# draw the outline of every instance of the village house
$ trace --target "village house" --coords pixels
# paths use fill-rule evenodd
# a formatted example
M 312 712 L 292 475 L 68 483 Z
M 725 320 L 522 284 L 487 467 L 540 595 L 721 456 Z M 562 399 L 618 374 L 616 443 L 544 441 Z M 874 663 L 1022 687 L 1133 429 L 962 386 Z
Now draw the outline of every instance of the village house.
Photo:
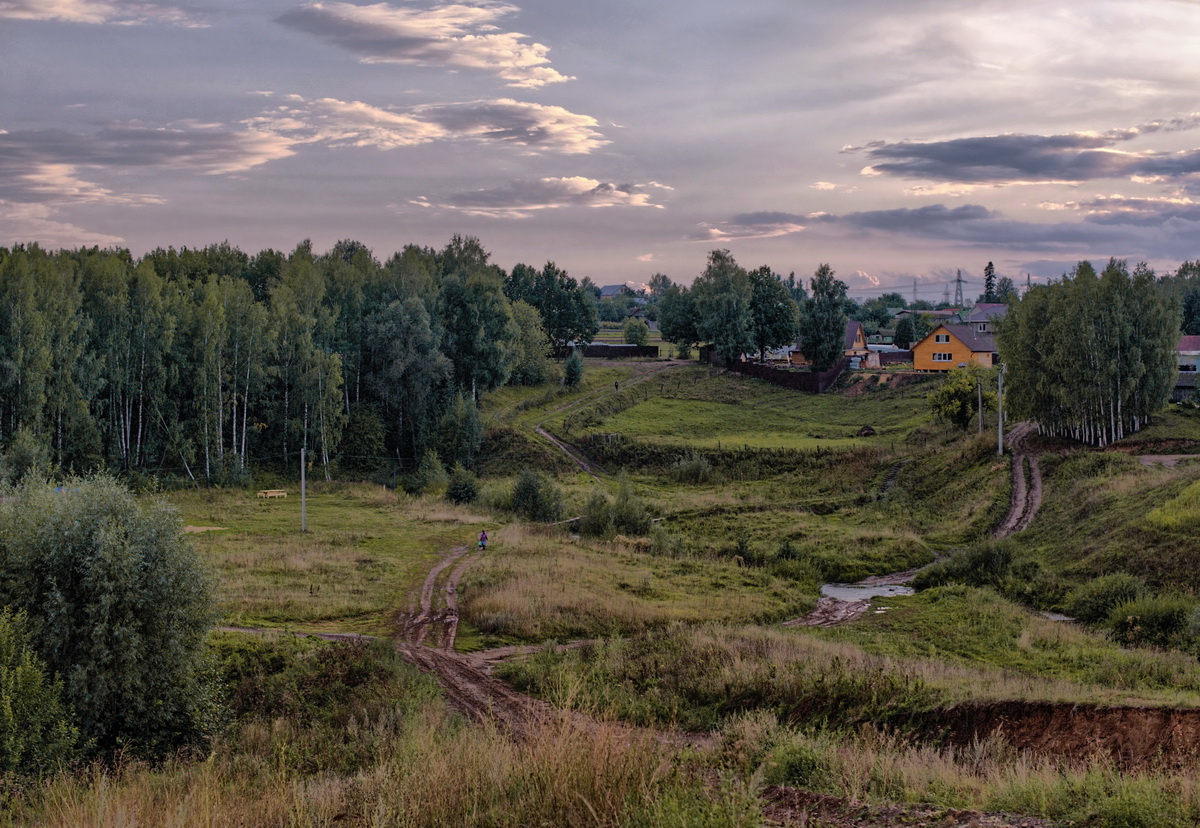
M 934 371 L 943 372 L 973 364 L 989 367 L 995 364 L 997 350 L 993 334 L 989 331 L 980 330 L 980 322 L 975 324 L 940 324 L 932 331 L 912 347 L 914 369 L 918 371 Z
M 995 322 L 1005 316 L 1008 306 L 1004 303 L 978 303 L 963 315 L 963 323 L 975 327 L 978 332 L 985 333 L 995 333 Z
M 845 357 L 865 359 L 871 355 L 864 330 L 861 322 L 853 320 L 848 320 L 845 327 L 843 338 L 844 353 Z M 795 348 L 791 351 L 790 359 L 791 365 L 806 366 L 811 363 L 800 350 L 798 339 Z
M 1182 335 L 1177 345 L 1177 361 L 1178 371 L 1174 389 L 1171 396 L 1172 402 L 1178 402 L 1193 396 L 1200 384 L 1200 336 L 1190 335 Z

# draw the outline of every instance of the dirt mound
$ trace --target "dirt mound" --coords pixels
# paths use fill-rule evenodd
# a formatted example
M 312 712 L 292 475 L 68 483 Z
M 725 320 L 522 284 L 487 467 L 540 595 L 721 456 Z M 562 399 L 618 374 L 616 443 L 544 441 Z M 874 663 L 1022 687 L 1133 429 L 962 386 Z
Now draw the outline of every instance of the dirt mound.
M 1200 755 L 1200 708 L 1172 708 L 1111 707 L 1043 702 L 1002 701 L 958 705 L 922 715 L 914 724 L 931 736 L 939 733 L 948 743 L 961 746 L 999 733 L 1015 748 L 1054 758 L 1081 759 L 1098 755 L 1112 761 L 1125 770 L 1192 764 Z

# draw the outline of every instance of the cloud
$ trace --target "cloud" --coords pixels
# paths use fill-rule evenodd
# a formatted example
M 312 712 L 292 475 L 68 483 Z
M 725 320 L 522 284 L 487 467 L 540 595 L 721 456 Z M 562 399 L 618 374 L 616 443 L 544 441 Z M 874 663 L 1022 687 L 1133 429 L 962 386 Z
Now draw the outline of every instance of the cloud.
M 72 203 L 129 205 L 161 202 L 153 195 L 117 192 L 82 178 L 82 170 L 124 171 L 141 168 L 175 169 L 214 174 L 242 171 L 292 153 L 291 139 L 253 130 L 230 130 L 218 127 L 177 125 L 170 127 L 151 127 L 139 124 L 113 124 L 91 133 L 57 130 L 0 131 L 0 199 L 29 203 Z
M 508 86 L 530 88 L 571 80 L 549 66 L 548 47 L 539 43 L 529 43 L 525 34 L 500 31 L 495 22 L 520 10 L 516 7 L 502 2 L 446 3 L 425 8 L 392 6 L 387 4 L 359 5 L 336 2 L 316 2 L 284 14 L 277 20 L 284 25 L 311 34 L 360 56 L 363 62 L 430 66 L 487 71 L 506 81 Z
M 527 103 L 505 98 L 493 100 L 423 105 L 401 110 L 383 108 L 356 101 L 348 102 L 330 98 L 308 101 L 297 95 L 289 95 L 286 103 L 245 122 L 254 129 L 285 136 L 298 143 L 324 142 L 334 146 L 373 146 L 385 150 L 443 140 L 475 140 L 523 147 L 532 152 L 544 150 L 570 154 L 587 154 L 609 143 L 596 128 L 598 122 L 592 117 L 573 113 L 561 107 Z
M 34 240 L 49 248 L 69 248 L 81 246 L 110 246 L 120 244 L 125 240 L 121 237 L 92 232 L 57 219 L 55 208 L 42 204 L 17 203 L 0 200 L 0 223 L 4 228 L 5 236 L 0 237 L 0 244 L 16 244 Z
M 828 191 L 837 189 L 837 185 L 833 183 L 824 181 L 818 181 L 808 186 L 812 189 L 823 191 Z
M 102 0 L 0 0 L 0 18 L 34 21 L 55 21 L 86 24 L 100 24 L 111 23 L 127 25 L 146 23 L 163 23 L 196 27 L 204 25 L 181 10 L 150 3 L 126 2 L 106 2 Z
M 872 162 L 862 173 L 971 185 L 1002 185 L 1028 183 L 1073 183 L 1106 178 L 1152 179 L 1165 180 L 1200 172 L 1200 148 L 1173 152 L 1121 150 L 1118 146 L 1148 134 L 1189 130 L 1200 127 L 1200 116 L 1193 114 L 1182 118 L 1154 121 L 1102 133 L 1082 132 L 1054 135 L 1009 134 L 963 138 L 931 142 L 872 142 L 861 147 L 844 147 L 843 152 L 863 152 Z
M 673 188 L 654 182 L 643 184 L 615 184 L 577 176 L 560 178 L 544 178 L 532 181 L 518 180 L 499 188 L 455 194 L 436 205 L 425 199 L 415 201 L 419 206 L 448 208 L 462 211 L 467 214 L 499 218 L 527 218 L 537 211 L 567 207 L 663 207 L 653 201 L 654 191 L 668 191 Z

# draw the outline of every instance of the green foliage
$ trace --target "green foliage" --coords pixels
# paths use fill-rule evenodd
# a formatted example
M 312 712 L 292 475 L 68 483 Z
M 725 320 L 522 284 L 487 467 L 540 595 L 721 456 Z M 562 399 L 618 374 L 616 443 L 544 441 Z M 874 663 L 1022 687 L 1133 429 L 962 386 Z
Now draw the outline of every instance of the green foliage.
M 14 485 L 18 484 L 27 476 L 35 478 L 48 478 L 50 470 L 49 451 L 43 442 L 27 428 L 20 428 L 5 452 L 0 457 L 0 483 L 7 482 Z
M 834 271 L 826 264 L 820 264 L 811 281 L 812 295 L 805 301 L 800 326 L 799 342 L 801 351 L 816 370 L 826 370 L 842 358 L 844 351 L 844 334 L 847 317 L 843 310 L 846 297 L 847 285 L 834 277 Z
M 791 344 L 797 337 L 799 309 L 781 278 L 768 267 L 764 266 L 748 273 L 751 286 L 749 308 L 751 323 L 750 335 L 761 360 L 767 350 Z
M 117 483 L 104 479 L 74 480 L 58 491 L 28 480 L 7 503 L 0 503 L 0 604 L 26 611 L 30 622 L 31 643 L 50 669 L 60 677 L 77 714 L 82 737 L 103 752 L 127 748 L 137 753 L 160 754 L 204 738 L 212 695 L 204 676 L 203 639 L 213 620 L 211 576 L 181 532 L 175 513 L 162 502 L 141 503 Z
M 446 458 L 448 462 L 459 463 L 468 467 L 473 467 L 483 439 L 483 428 L 478 409 L 469 396 L 460 393 L 456 395 L 453 402 L 439 424 L 439 455 Z
M 543 325 L 542 318 L 536 309 L 524 301 L 517 301 L 512 304 L 513 319 L 517 329 L 516 347 L 517 355 L 509 382 L 520 385 L 541 385 L 549 375 L 549 360 L 547 356 L 551 344 Z
M 667 475 L 676 482 L 697 485 L 711 485 L 724 482 L 724 477 L 707 457 L 699 453 L 693 452 L 678 459 L 667 468 Z
M 427 449 L 422 456 L 417 468 L 405 478 L 404 485 L 405 489 L 409 494 L 418 495 L 435 493 L 446 488 L 449 479 L 444 467 L 436 451 L 432 449 Z
M 822 789 L 830 770 L 830 763 L 826 756 L 805 740 L 799 739 L 786 742 L 772 750 L 763 764 L 763 783 L 768 784 L 793 786 L 807 790 Z
M 35 774 L 54 769 L 75 757 L 79 731 L 72 725 L 69 711 L 62 699 L 62 684 L 48 677 L 45 664 L 29 645 L 25 615 L 2 608 L 0 612 L 0 778 L 11 775 Z
M 686 351 L 690 351 L 690 347 L 701 340 L 695 298 L 687 287 L 672 284 L 660 300 L 658 321 L 660 334 L 664 341 L 676 344 L 680 348 L 681 358 L 689 358 L 681 355 Z
M 578 349 L 574 349 L 565 361 L 564 366 L 564 375 L 563 382 L 566 387 L 573 389 L 579 387 L 583 380 L 584 370 L 584 363 L 582 352 Z
M 635 317 L 631 317 L 624 322 L 622 330 L 625 343 L 641 346 L 647 345 L 649 340 L 649 329 L 646 323 L 642 319 Z
M 690 294 L 695 309 L 696 329 L 699 337 L 712 343 L 717 353 L 728 365 L 753 347 L 751 336 L 752 320 L 750 309 L 751 288 L 747 272 L 737 264 L 728 250 L 710 251 L 707 268 L 693 283 Z
M 596 489 L 589 496 L 585 504 L 579 520 L 576 524 L 577 531 L 582 535 L 592 537 L 607 537 L 613 533 L 613 520 L 611 504 L 607 495 L 600 489 Z
M 446 498 L 455 504 L 464 504 L 473 503 L 479 498 L 479 484 L 478 479 L 474 473 L 467 469 L 460 463 L 456 463 L 450 473 L 446 491 Z
M 1038 423 L 1044 433 L 1102 446 L 1142 429 L 1165 403 L 1174 385 L 1179 324 L 1179 307 L 1158 289 L 1153 272 L 1141 264 L 1130 274 L 1124 262 L 1113 259 L 1098 278 L 1089 262 L 1081 262 L 1069 277 L 1051 285 L 1035 287 L 1012 306 L 999 328 L 998 341 L 1001 361 L 1007 364 L 1006 405 L 1014 418 L 1028 418 Z
M 1081 623 L 1092 626 L 1106 622 L 1117 607 L 1146 596 L 1148 589 L 1141 579 L 1126 573 L 1111 573 L 1088 581 L 1073 591 L 1065 604 L 1064 611 Z
M 1108 626 L 1115 640 L 1127 645 L 1149 645 L 1161 647 L 1179 646 L 1190 643 L 1185 638 L 1189 620 L 1196 608 L 1195 602 L 1183 596 L 1173 595 L 1147 595 L 1120 604 L 1111 611 L 1108 620 Z
M 619 479 L 618 490 L 611 512 L 611 518 L 614 529 L 619 533 L 629 536 L 645 536 L 652 526 L 652 521 L 644 501 L 636 493 L 628 477 L 622 474 Z
M 936 417 L 947 421 L 965 431 L 973 418 L 978 414 L 979 403 L 981 398 L 984 411 L 994 410 L 996 405 L 996 393 L 988 389 L 992 382 L 992 372 L 972 363 L 965 368 L 957 368 L 949 372 L 939 387 L 928 395 L 928 400 L 931 408 Z
M 511 497 L 511 508 L 519 515 L 531 521 L 546 522 L 553 522 L 561 519 L 563 506 L 561 493 L 551 481 L 532 469 L 523 468 L 512 488 Z
M 974 587 L 991 587 L 1007 597 L 1041 607 L 1051 607 L 1059 605 L 1066 589 L 1058 578 L 1044 569 L 1036 559 L 1020 553 L 1018 544 L 1011 539 L 984 541 L 956 551 L 919 572 L 912 582 L 913 587 L 921 590 L 949 584 L 961 584 Z

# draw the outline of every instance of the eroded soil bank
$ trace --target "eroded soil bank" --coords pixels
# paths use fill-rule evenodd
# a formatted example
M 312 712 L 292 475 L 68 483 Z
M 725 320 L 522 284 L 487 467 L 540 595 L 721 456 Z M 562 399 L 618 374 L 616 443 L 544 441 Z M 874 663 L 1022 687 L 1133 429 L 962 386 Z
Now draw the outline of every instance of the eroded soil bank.
M 1125 770 L 1192 764 L 1200 757 L 1200 709 L 1190 708 L 1119 707 L 1019 701 L 959 704 L 914 717 L 911 724 L 930 737 L 961 746 L 995 735 L 1001 735 L 1013 748 L 1056 758 L 1081 759 L 1097 756 L 1107 758 Z

